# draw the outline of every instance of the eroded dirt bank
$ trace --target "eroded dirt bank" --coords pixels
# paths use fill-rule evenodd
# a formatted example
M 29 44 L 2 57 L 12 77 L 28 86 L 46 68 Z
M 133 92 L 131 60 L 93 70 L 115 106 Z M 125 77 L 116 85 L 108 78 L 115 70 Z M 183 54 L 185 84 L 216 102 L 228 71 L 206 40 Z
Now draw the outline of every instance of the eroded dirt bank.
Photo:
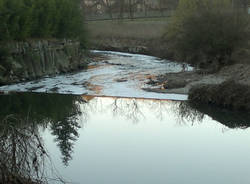
M 208 74 L 197 71 L 185 71 L 177 73 L 170 73 L 158 76 L 153 80 L 149 82 L 153 87 L 148 88 L 144 88 L 144 90 L 152 92 L 167 93 L 189 94 L 189 99 L 191 103 L 200 104 L 210 104 L 219 106 L 224 108 L 228 108 L 234 110 L 241 110 L 250 111 L 250 64 L 235 64 L 229 66 L 223 67 L 219 72 L 212 74 Z

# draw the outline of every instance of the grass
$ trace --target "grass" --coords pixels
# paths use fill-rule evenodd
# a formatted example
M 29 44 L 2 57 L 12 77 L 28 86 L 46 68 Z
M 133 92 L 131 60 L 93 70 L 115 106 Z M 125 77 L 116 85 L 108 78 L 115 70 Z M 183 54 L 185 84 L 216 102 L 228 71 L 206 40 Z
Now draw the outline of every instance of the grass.
M 104 39 L 114 38 L 115 39 L 126 39 L 145 40 L 160 39 L 164 33 L 166 29 L 166 28 L 169 18 L 154 18 L 146 19 L 148 18 L 144 18 L 142 19 L 129 20 L 117 21 L 119 20 L 113 21 L 108 20 L 102 21 L 92 21 L 88 22 L 87 27 L 89 32 L 89 36 L 94 40 L 103 38 Z

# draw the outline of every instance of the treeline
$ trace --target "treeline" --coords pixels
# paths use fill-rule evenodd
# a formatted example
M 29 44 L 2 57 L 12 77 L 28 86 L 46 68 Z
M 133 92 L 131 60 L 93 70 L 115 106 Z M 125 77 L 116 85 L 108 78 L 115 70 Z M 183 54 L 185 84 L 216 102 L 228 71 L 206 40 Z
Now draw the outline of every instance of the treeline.
M 80 0 L 0 0 L 0 41 L 13 40 L 23 40 L 31 38 L 67 38 L 84 40 L 84 33 L 83 12 L 80 6 Z
M 178 4 L 179 0 L 82 0 L 83 7 L 85 8 L 86 17 L 88 20 L 95 19 L 113 19 L 120 18 L 118 19 L 128 18 L 132 19 L 138 17 L 146 17 L 165 16 L 169 16 L 173 10 L 175 10 Z

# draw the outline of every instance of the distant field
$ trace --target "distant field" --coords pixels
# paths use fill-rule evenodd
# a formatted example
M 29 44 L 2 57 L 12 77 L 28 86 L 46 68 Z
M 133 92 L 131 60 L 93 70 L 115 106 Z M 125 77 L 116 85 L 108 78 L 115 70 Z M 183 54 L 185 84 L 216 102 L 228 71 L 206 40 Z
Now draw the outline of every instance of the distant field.
M 126 39 L 144 40 L 159 39 L 164 33 L 166 29 L 167 23 L 169 22 L 169 18 L 144 18 L 146 19 L 124 20 L 115 20 L 95 21 L 91 21 L 87 22 L 87 25 L 90 36 L 92 39 L 111 38 L 118 38 L 123 39 L 128 38 Z

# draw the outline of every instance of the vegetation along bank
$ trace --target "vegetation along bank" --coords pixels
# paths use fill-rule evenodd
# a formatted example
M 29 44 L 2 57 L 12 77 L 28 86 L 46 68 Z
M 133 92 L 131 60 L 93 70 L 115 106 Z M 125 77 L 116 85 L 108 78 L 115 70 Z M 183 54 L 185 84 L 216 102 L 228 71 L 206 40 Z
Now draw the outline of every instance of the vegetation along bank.
M 233 5 L 231 1 L 224 1 L 214 0 L 210 1 L 204 0 L 198 2 L 194 0 L 187 1 L 181 0 L 175 16 L 167 29 L 166 38 L 170 42 L 170 47 L 178 58 L 187 62 L 195 65 L 201 69 L 208 71 L 211 73 L 220 73 L 225 79 L 219 81 L 219 78 L 211 84 L 211 80 L 200 86 L 194 85 L 189 92 L 189 98 L 192 103 L 201 103 L 217 105 L 224 108 L 229 108 L 235 110 L 244 110 L 249 112 L 250 99 L 249 99 L 248 95 L 250 87 L 249 74 L 249 59 L 249 16 L 247 11 L 241 3 L 240 5 L 240 1 Z
M 83 11 L 78 0 L 10 0 L 0 0 L 0 69 L 0 85 L 27 80 L 34 79 L 39 77 L 72 71 L 86 66 L 88 60 L 84 51 L 86 47 L 86 33 L 84 23 Z

